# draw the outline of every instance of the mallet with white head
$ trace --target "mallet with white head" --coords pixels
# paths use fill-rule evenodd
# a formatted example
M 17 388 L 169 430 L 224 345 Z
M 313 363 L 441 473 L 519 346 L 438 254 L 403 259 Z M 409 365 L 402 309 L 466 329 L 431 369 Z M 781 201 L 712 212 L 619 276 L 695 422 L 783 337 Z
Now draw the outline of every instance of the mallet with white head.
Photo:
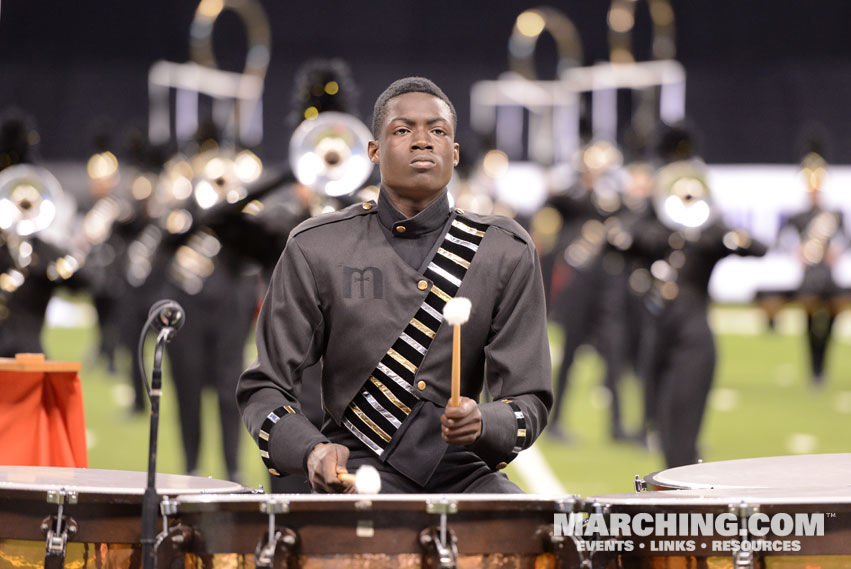
M 448 301 L 445 305 L 443 311 L 443 316 L 448 323 L 453 326 L 453 341 L 452 364 L 451 391 L 450 406 L 460 406 L 460 330 L 461 326 L 468 321 L 471 310 L 471 300 L 461 297 L 456 297 Z
M 370 465 L 363 465 L 358 468 L 356 475 L 347 472 L 337 474 L 340 481 L 353 483 L 357 494 L 379 494 L 381 489 L 381 482 L 380 475 L 376 468 Z

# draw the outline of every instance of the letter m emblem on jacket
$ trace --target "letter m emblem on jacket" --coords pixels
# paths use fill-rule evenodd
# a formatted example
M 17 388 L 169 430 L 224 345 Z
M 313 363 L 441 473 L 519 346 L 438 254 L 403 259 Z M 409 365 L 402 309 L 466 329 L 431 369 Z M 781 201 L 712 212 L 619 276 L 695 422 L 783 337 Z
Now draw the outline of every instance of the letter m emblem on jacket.
M 361 269 L 359 269 L 343 266 L 343 297 L 349 299 L 353 298 L 353 290 L 357 298 L 363 299 L 368 298 L 367 293 L 371 291 L 371 298 L 378 299 L 383 299 L 383 277 L 382 273 L 378 268 L 371 266 Z M 369 288 L 365 285 L 369 283 Z

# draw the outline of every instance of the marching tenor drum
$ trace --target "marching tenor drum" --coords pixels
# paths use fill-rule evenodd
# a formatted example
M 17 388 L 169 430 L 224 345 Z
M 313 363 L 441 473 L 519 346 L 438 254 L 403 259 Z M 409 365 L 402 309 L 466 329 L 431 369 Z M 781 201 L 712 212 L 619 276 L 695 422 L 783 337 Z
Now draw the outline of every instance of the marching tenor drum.
M 96 567 L 100 569 L 141 567 L 141 503 L 148 479 L 145 472 L 50 467 L 0 466 L 0 567 L 67 567 L 77 569 Z M 248 491 L 244 487 L 233 482 L 181 475 L 157 474 L 156 482 L 159 495 L 230 494 Z
M 636 479 L 636 490 L 702 489 L 707 488 L 725 489 L 766 488 L 797 490 L 807 488 L 831 488 L 851 485 L 851 453 L 767 457 L 702 463 L 684 466 L 661 471 Z
M 157 553 L 158 567 L 173 566 L 176 560 L 190 560 L 202 567 L 295 567 L 312 569 L 339 568 L 413 568 L 426 567 L 527 568 L 554 569 L 560 565 L 562 539 L 553 536 L 554 514 L 573 511 L 579 501 L 574 497 L 548 498 L 523 495 L 314 495 L 256 494 L 224 496 L 180 496 L 163 506 L 174 515 L 168 537 L 160 541 Z
M 696 568 L 719 569 L 834 569 L 851 567 L 851 485 L 833 488 L 806 488 L 700 489 L 657 491 L 596 496 L 583 500 L 582 514 L 565 520 L 555 532 L 572 537 L 585 567 L 620 569 L 677 569 Z

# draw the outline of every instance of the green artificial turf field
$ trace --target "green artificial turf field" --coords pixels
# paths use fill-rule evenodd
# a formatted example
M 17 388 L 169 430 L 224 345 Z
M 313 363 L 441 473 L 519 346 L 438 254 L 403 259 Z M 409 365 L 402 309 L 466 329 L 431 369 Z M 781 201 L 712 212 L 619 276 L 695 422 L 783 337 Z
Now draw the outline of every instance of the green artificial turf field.
M 809 385 L 804 337 L 797 331 L 734 333 L 739 316 L 754 316 L 750 307 L 714 309 L 712 322 L 717 324 L 718 366 L 701 437 L 704 461 L 793 454 L 848 452 L 851 421 L 851 350 L 848 334 L 837 333 L 828 356 L 828 380 L 820 390 Z M 563 426 L 575 436 L 570 444 L 559 443 L 544 435 L 536 445 L 567 492 L 583 495 L 632 491 L 634 477 L 665 468 L 658 452 L 633 443 L 611 441 L 608 432 L 608 396 L 600 387 L 603 366 L 591 349 L 582 349 L 572 373 L 567 410 Z M 50 360 L 83 361 L 82 377 L 89 448 L 89 467 L 144 471 L 147 467 L 149 416 L 128 414 L 130 387 L 125 375 L 109 375 L 104 363 L 93 359 L 98 330 L 91 327 L 45 329 L 45 347 Z M 166 372 L 159 435 L 158 472 L 183 473 L 176 401 L 170 378 Z M 201 461 L 202 474 L 216 478 L 224 477 L 215 397 L 211 390 L 203 399 L 204 422 Z M 246 432 L 241 452 L 244 483 L 250 486 L 267 485 L 267 477 L 255 446 Z M 635 380 L 627 378 L 622 389 L 627 423 L 635 429 L 641 417 L 640 389 Z M 129 354 L 119 359 L 121 370 L 129 366 Z M 514 479 L 527 488 L 513 467 L 508 468 Z M 146 365 L 150 374 L 151 351 L 146 353 Z M 246 347 L 246 359 L 253 356 L 253 346 Z M 558 340 L 559 330 L 552 330 L 553 340 Z

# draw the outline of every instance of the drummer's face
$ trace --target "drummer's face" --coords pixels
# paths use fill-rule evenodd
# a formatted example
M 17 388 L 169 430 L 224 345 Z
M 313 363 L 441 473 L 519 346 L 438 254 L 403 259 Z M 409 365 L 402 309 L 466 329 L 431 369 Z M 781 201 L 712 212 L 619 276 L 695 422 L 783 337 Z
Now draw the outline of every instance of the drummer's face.
M 419 201 L 431 201 L 449 183 L 453 170 L 459 159 L 459 145 L 454 142 L 454 125 L 449 107 L 442 99 L 426 93 L 412 92 L 396 96 L 388 102 L 386 118 L 378 134 L 378 140 L 370 142 L 369 155 L 371 160 L 380 166 L 382 184 L 388 192 L 406 200 Z

